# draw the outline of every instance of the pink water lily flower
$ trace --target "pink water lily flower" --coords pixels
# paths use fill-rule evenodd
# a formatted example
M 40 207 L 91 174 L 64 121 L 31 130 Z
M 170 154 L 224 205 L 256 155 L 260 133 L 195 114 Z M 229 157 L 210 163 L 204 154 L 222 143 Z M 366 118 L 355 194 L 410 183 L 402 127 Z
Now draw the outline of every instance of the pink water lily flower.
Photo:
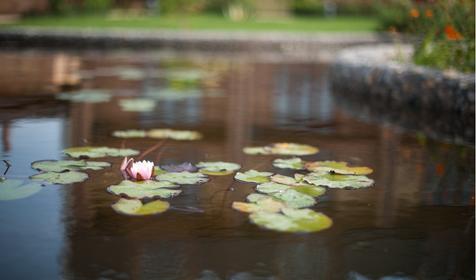
M 154 167 L 154 163 L 150 161 L 142 161 L 134 162 L 133 158 L 129 159 L 126 157 L 123 161 L 120 168 L 121 172 L 125 179 L 133 179 L 137 181 L 148 180 L 153 176 Z

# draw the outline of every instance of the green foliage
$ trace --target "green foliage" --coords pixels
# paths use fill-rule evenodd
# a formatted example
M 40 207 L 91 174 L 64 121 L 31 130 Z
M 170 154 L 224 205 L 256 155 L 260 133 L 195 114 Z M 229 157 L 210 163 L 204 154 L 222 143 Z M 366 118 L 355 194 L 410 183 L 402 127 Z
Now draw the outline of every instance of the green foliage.
M 474 72 L 475 46 L 474 36 L 475 28 L 475 5 L 473 0 L 457 0 L 414 1 L 407 1 L 393 1 L 388 5 L 382 6 L 380 15 L 381 29 L 399 32 L 403 32 L 415 35 L 420 39 L 415 45 L 414 62 L 417 64 L 443 69 L 453 69 L 465 72 Z

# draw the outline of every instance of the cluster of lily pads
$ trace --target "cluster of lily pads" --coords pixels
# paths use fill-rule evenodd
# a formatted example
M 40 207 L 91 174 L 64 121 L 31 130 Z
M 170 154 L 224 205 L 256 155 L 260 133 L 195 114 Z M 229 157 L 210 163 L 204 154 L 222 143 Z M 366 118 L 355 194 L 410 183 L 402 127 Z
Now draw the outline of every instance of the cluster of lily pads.
M 296 157 L 283 159 L 278 158 L 273 161 L 273 167 L 296 170 L 301 173 L 295 173 L 293 177 L 286 176 L 269 172 L 260 172 L 253 169 L 243 173 L 239 172 L 235 175 L 235 179 L 246 182 L 256 183 L 256 192 L 250 194 L 246 197 L 247 202 L 233 202 L 232 208 L 239 211 L 249 213 L 250 222 L 268 229 L 286 232 L 313 232 L 325 229 L 332 225 L 332 220 L 324 214 L 307 208 L 316 205 L 316 198 L 326 193 L 326 188 L 352 189 L 368 187 L 375 182 L 366 176 L 373 171 L 367 167 L 349 167 L 346 162 L 326 161 L 318 161 L 308 162 Z M 318 149 L 311 146 L 288 143 L 278 143 L 267 146 L 261 147 L 248 147 L 244 149 L 245 153 L 252 154 L 274 154 L 289 155 L 293 154 L 306 155 L 316 153 Z
M 184 130 L 177 130 L 164 128 L 164 129 L 139 130 L 122 130 L 114 131 L 113 134 L 114 137 L 123 138 L 144 138 L 148 137 L 149 138 L 161 139 L 184 140 L 198 140 L 202 138 L 202 134 L 196 131 Z

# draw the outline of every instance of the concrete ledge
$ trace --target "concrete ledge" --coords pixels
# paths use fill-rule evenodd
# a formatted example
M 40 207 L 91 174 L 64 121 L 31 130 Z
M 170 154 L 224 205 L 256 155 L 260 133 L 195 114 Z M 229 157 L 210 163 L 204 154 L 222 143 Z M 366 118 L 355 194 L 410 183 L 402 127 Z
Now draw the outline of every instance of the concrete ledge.
M 0 48 L 45 48 L 102 49 L 116 49 L 120 48 L 135 49 L 153 49 L 181 51 L 188 50 L 210 52 L 270 52 L 293 56 L 304 56 L 327 59 L 335 54 L 337 50 L 350 46 L 388 42 L 392 39 L 385 34 L 369 33 L 299 33 L 265 32 L 213 31 L 194 31 L 162 30 L 158 31 L 127 29 L 62 29 L 40 28 L 2 28 L 0 32 Z
M 364 110 L 350 110 L 362 112 L 368 118 L 394 122 L 407 128 L 423 131 L 432 136 L 458 142 L 474 143 L 475 79 L 474 74 L 465 74 L 456 72 L 442 71 L 417 66 L 408 62 L 412 52 L 411 46 L 381 45 L 369 47 L 356 47 L 344 50 L 338 54 L 331 68 L 331 81 L 333 92 L 341 97 L 349 108 L 358 107 Z

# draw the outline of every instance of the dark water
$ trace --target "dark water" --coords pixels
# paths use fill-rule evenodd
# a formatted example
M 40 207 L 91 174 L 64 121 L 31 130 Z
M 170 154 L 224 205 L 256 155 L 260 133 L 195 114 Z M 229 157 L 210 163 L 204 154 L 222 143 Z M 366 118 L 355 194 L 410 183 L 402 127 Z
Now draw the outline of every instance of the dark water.
M 119 158 L 107 158 L 113 165 L 111 169 L 88 172 L 91 178 L 83 183 L 63 186 L 47 186 L 37 194 L 26 199 L 0 202 L 0 279 L 474 279 L 474 147 L 460 146 L 431 139 L 420 133 L 407 133 L 389 124 L 367 124 L 353 118 L 340 108 L 341 100 L 333 97 L 327 81 L 327 65 L 229 57 L 162 56 L 153 54 L 105 53 L 74 54 L 70 53 L 2 52 L 0 75 L 1 158 L 9 160 L 13 165 L 6 177 L 25 178 L 36 172 L 29 167 L 32 161 L 43 159 L 61 159 L 63 148 L 80 145 L 125 146 L 143 151 L 155 144 L 154 139 L 123 140 L 111 137 L 113 130 L 163 127 L 198 130 L 205 135 L 203 140 L 191 142 L 168 142 L 160 155 L 160 163 L 177 163 L 185 161 L 222 160 L 241 163 L 244 169 L 252 168 L 290 174 L 271 167 L 273 157 L 244 155 L 241 147 L 287 141 L 316 145 L 322 150 L 319 154 L 304 158 L 314 160 L 341 160 L 372 167 L 375 171 L 371 176 L 376 182 L 374 187 L 356 191 L 332 190 L 322 197 L 315 208 L 331 217 L 334 223 L 330 229 L 312 234 L 285 234 L 261 229 L 248 222 L 247 215 L 230 209 L 232 201 L 242 201 L 254 186 L 233 181 L 232 176 L 214 177 L 211 182 L 200 186 L 186 186 L 182 195 L 170 201 L 174 209 L 158 216 L 130 217 L 117 214 L 109 206 L 118 199 L 104 191 L 107 186 L 120 181 Z M 123 112 L 117 104 L 120 99 L 143 95 L 149 88 L 194 88 L 204 94 L 202 98 L 159 101 L 153 112 Z M 111 89 L 115 96 L 110 103 L 88 104 L 55 100 L 55 93 L 78 88 Z M 176 69 L 196 69 L 208 74 L 197 83 L 169 81 L 162 74 Z M 138 79 L 126 80 L 110 75 L 97 73 L 128 67 L 146 74 Z M 151 153 L 146 159 L 156 160 L 157 154 Z

